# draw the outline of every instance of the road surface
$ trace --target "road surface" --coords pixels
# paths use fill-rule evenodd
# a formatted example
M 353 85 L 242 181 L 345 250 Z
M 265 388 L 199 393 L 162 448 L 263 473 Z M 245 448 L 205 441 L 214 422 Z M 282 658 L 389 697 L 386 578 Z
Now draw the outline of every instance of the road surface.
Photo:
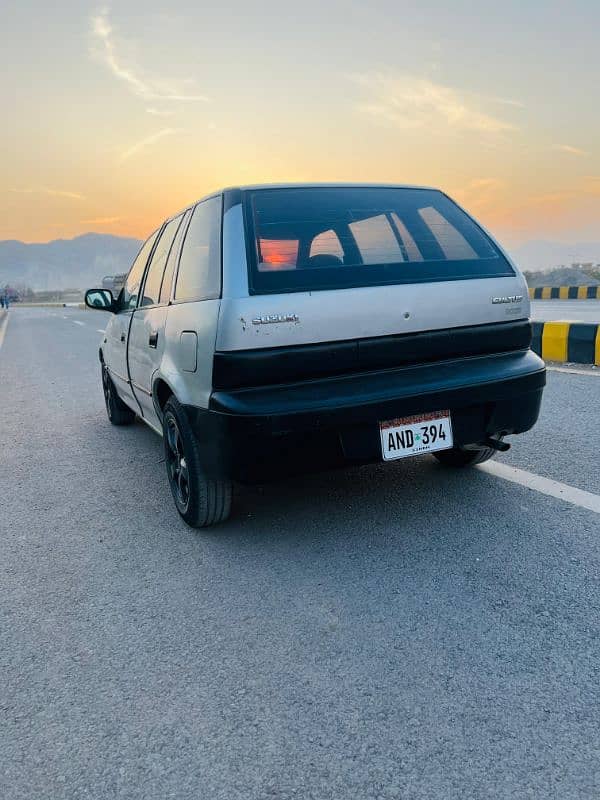
M 535 301 L 531 301 L 532 319 L 539 321 L 543 321 L 562 320 L 580 322 L 595 323 L 600 324 L 600 300 L 539 300 Z
M 97 353 L 103 314 L 73 309 L 13 309 L 0 354 L 2 589 L 0 596 L 0 796 L 14 800 L 71 799 L 318 800 L 516 798 L 597 798 L 600 794 L 600 514 L 591 509 L 599 500 L 599 375 L 550 372 L 541 423 L 497 463 L 519 467 L 519 484 L 482 469 L 448 472 L 428 458 L 312 476 L 239 491 L 235 514 L 227 524 L 208 532 L 192 532 L 176 516 L 165 478 L 160 439 L 142 424 L 122 429 L 110 427 L 104 412 Z M 539 491 L 527 488 L 534 472 Z

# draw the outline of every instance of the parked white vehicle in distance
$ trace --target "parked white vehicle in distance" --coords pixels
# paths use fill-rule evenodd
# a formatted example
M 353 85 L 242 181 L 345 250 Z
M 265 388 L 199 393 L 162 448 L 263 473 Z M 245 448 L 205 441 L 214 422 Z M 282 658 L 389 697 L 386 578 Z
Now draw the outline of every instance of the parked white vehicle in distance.
M 223 521 L 231 514 L 232 481 L 254 481 L 299 471 L 390 460 L 428 453 L 450 467 L 475 465 L 508 446 L 503 437 L 529 430 L 537 421 L 545 378 L 545 364 L 531 351 L 528 292 L 523 276 L 495 240 L 443 192 L 423 187 L 336 184 L 235 187 L 216 192 L 165 221 L 143 245 L 117 298 L 107 288 L 87 291 L 86 305 L 113 313 L 99 349 L 108 418 L 116 425 L 130 424 L 137 415 L 164 438 L 167 475 L 177 509 L 186 522 L 197 528 Z

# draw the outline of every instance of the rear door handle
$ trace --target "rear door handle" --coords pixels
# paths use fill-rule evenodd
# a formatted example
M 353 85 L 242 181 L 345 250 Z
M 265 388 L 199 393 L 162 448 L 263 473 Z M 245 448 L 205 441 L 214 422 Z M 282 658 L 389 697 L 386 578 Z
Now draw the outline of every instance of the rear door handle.
M 154 331 L 150 333 L 150 334 L 148 342 L 149 346 L 153 348 L 157 348 L 158 338 L 158 331 Z
M 120 337 L 120 341 L 124 343 L 126 338 L 125 333 L 121 333 Z

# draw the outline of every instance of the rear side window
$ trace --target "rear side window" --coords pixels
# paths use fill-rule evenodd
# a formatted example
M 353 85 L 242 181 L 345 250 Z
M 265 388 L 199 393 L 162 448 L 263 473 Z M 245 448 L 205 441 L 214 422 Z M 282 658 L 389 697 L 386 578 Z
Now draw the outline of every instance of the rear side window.
M 222 197 L 218 196 L 199 203 L 195 208 L 184 240 L 176 282 L 175 301 L 187 301 L 219 298 L 221 288 L 221 233 Z
M 191 212 L 187 210 L 179 226 L 169 254 L 161 285 L 159 301 L 160 304 L 165 304 L 169 302 L 171 296 L 171 292 L 173 276 L 182 239 L 188 223 Z
M 146 265 L 159 231 L 155 231 L 144 244 L 140 250 L 130 270 L 120 295 L 119 302 L 119 310 L 124 310 L 136 308 L 141 283 Z
M 511 266 L 490 239 L 472 219 L 441 192 L 427 189 L 306 187 L 247 191 L 244 199 L 249 251 L 250 288 L 252 293 L 300 291 L 361 286 L 455 280 L 514 275 Z
M 450 260 L 473 259 L 477 259 L 478 256 L 474 248 L 469 244 L 464 235 L 445 218 L 438 210 L 431 206 L 419 210 L 419 214 L 429 229 L 442 250 L 445 259 Z
M 179 216 L 166 224 L 155 248 L 148 268 L 144 285 L 141 306 L 155 305 L 159 303 L 160 289 L 167 260 L 178 227 L 183 216 Z
M 361 258 L 365 264 L 384 264 L 407 260 L 406 254 L 401 246 L 400 239 L 396 236 L 389 218 L 385 214 L 374 215 L 348 224 L 349 230 L 358 248 Z
M 315 236 L 312 241 L 309 254 L 311 258 L 318 255 L 327 256 L 337 260 L 342 263 L 344 256 L 343 248 L 335 231 L 331 229 Z

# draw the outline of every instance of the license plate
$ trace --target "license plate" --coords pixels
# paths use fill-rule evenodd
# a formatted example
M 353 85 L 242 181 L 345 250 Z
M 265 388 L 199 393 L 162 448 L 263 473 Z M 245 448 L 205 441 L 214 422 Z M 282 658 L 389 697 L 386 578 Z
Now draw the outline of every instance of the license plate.
M 449 410 L 429 413 L 386 421 L 380 423 L 380 431 L 383 460 L 390 460 L 448 449 L 453 446 L 453 437 Z

